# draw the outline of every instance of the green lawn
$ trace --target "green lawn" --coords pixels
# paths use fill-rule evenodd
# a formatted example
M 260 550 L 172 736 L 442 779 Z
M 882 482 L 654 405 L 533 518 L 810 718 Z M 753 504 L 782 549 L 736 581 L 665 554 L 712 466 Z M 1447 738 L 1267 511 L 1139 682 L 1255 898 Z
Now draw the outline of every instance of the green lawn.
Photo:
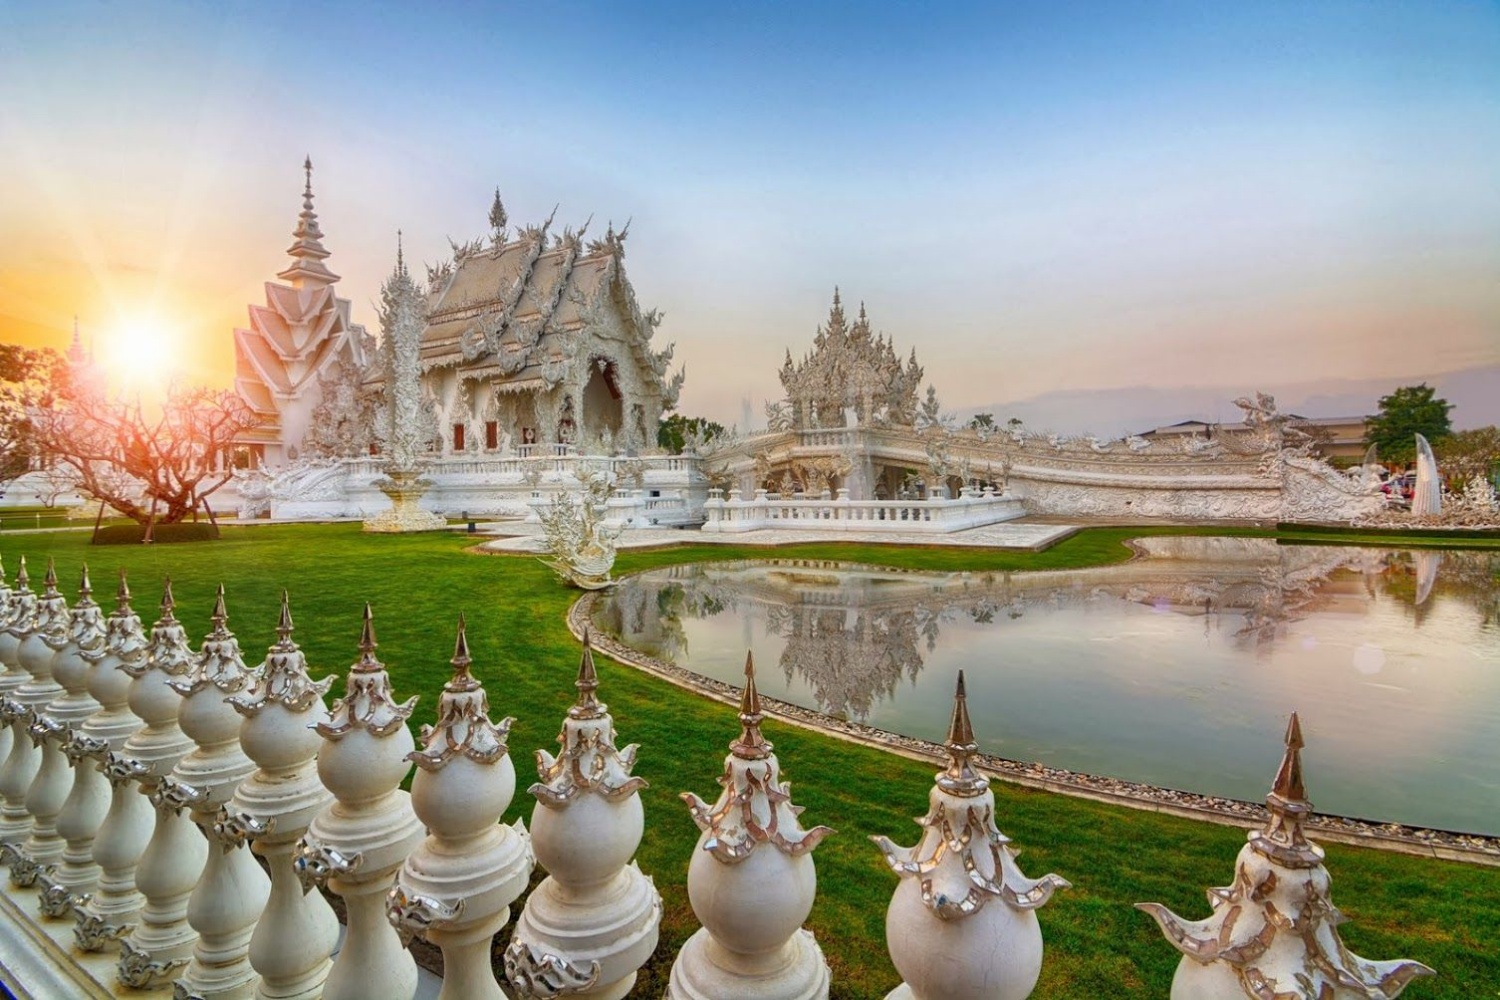
M 172 574 L 181 617 L 197 637 L 206 631 L 213 587 L 226 582 L 231 622 L 252 665 L 273 639 L 279 590 L 289 587 L 299 640 L 319 674 L 345 671 L 356 655 L 362 602 L 373 603 L 381 656 L 392 671 L 398 696 L 422 695 L 413 723 L 431 722 L 437 693 L 449 672 L 453 624 L 466 613 L 475 674 L 487 685 L 495 715 L 517 716 L 510 740 L 525 789 L 535 747 L 552 747 L 572 690 L 579 652 L 562 621 L 575 596 L 532 557 L 474 555 L 462 551 L 475 540 L 462 534 L 367 537 L 354 525 L 227 528 L 218 543 L 89 548 L 85 532 L 14 537 L 0 545 L 9 579 L 24 551 L 36 581 L 49 554 L 70 590 L 87 558 L 100 599 L 111 597 L 117 567 L 128 566 L 143 620 L 153 619 L 163 573 Z M 1157 900 L 1192 918 L 1207 916 L 1204 888 L 1229 883 L 1242 832 L 995 783 L 1001 828 L 1023 848 L 1022 865 L 1033 877 L 1052 870 L 1074 882 L 1040 913 L 1048 954 L 1037 998 L 1166 997 L 1178 956 L 1134 901 Z M 881 998 L 897 981 L 884 946 L 884 912 L 896 880 L 866 837 L 877 832 L 911 844 L 931 785 L 932 767 L 770 721 L 766 726 L 807 820 L 838 830 L 816 852 L 821 888 L 810 922 L 834 970 L 834 997 Z M 1335 901 L 1351 919 L 1342 930 L 1347 945 L 1370 958 L 1416 958 L 1438 969 L 1440 977 L 1413 984 L 1405 997 L 1492 998 L 1500 989 L 1500 870 L 1426 861 L 1378 851 L 1329 846 Z M 666 905 L 661 948 L 632 996 L 659 997 L 672 955 L 696 926 L 686 899 L 685 872 L 697 832 L 677 794 L 686 789 L 712 799 L 728 742 L 738 733 L 733 711 L 600 657 L 601 697 L 611 705 L 622 742 L 642 743 L 638 772 L 652 783 L 644 796 L 649 821 L 639 863 L 655 879 Z M 1084 566 L 1128 558 L 1124 538 L 1186 529 L 1089 529 L 1040 554 L 819 543 L 772 550 L 702 545 L 621 555 L 618 570 L 625 572 L 673 562 L 763 556 L 829 558 L 916 568 L 993 570 Z M 506 820 L 532 809 L 523 791 Z

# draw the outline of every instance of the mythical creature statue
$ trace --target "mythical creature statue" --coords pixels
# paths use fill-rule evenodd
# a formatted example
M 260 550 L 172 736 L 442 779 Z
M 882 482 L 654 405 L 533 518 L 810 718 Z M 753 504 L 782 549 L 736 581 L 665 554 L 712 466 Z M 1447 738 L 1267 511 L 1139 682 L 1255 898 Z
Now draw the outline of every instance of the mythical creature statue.
M 538 508 L 549 558 L 541 559 L 565 582 L 586 590 L 604 589 L 613 585 L 610 574 L 616 555 L 615 545 L 622 529 L 605 525 L 606 504 L 612 488 L 606 475 L 580 470 L 578 477 L 582 488 L 577 497 L 566 491 L 559 493 L 549 506 Z

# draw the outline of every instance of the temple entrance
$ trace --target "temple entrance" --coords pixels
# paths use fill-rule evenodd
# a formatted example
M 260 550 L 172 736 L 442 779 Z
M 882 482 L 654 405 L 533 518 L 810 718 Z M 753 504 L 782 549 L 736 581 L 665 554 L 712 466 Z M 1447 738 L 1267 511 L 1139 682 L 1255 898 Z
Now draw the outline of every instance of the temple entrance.
M 618 385 L 618 374 L 614 362 L 603 359 L 592 359 L 590 366 L 591 373 L 582 395 L 582 420 L 585 441 L 590 444 L 606 430 L 613 438 L 619 435 L 623 421 L 622 394 Z

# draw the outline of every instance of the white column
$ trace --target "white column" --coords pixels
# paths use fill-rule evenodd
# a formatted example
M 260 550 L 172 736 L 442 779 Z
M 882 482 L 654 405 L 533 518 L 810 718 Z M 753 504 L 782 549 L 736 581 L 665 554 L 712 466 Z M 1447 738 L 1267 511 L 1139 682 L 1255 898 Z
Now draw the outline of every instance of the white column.
M 504 956 L 507 978 L 522 996 L 551 997 L 563 994 L 617 1000 L 630 992 L 640 968 L 656 948 L 662 905 L 653 883 L 631 861 L 643 834 L 644 818 L 639 792 L 647 782 L 631 775 L 638 747 L 616 748 L 614 725 L 607 706 L 595 698 L 598 681 L 587 634 L 577 681 L 578 699 L 563 721 L 559 757 L 537 751 L 538 782 L 529 789 L 537 800 L 533 813 L 532 843 L 538 859 L 550 874 L 529 896 Z
M 515 792 L 515 772 L 505 742 L 512 719 L 506 718 L 497 726 L 489 720 L 487 694 L 471 674 L 464 622 L 460 616 L 451 678 L 440 695 L 436 726 L 424 727 L 424 748 L 407 755 L 419 768 L 412 781 L 412 807 L 430 831 L 423 843 L 404 861 L 386 905 L 392 924 L 405 935 L 419 934 L 443 951 L 445 976 L 438 1000 L 507 1000 L 491 969 L 491 940 L 509 918 L 509 905 L 525 890 L 535 863 L 524 826 L 505 827 L 498 822 Z
M 207 854 L 206 843 L 182 812 L 196 794 L 169 777 L 175 764 L 195 746 L 179 727 L 178 716 L 183 700 L 170 686 L 170 680 L 187 675 L 195 661 L 182 625 L 174 617 L 175 602 L 167 579 L 158 620 L 153 626 L 144 658 L 121 666 L 132 678 L 128 705 L 147 725 L 128 739 L 121 753 L 139 777 L 139 786 L 156 810 L 152 834 L 136 870 L 136 887 L 144 898 L 133 929 L 121 942 L 118 975 L 123 984 L 137 988 L 157 988 L 173 981 L 187 964 L 196 935 L 186 920 L 187 901 L 202 872 Z
M 338 933 L 338 920 L 320 891 L 305 891 L 293 867 L 293 850 L 312 819 L 332 802 L 332 795 L 317 778 L 316 755 L 322 742 L 313 727 L 329 720 L 323 698 L 334 679 L 331 675 L 318 683 L 310 680 L 305 657 L 291 637 L 293 624 L 284 590 L 277 638 L 247 691 L 230 699 L 230 704 L 244 717 L 240 730 L 241 746 L 260 769 L 242 782 L 220 815 L 219 824 L 251 837 L 253 850 L 267 860 L 271 879 L 270 896 L 249 943 L 249 961 L 260 977 L 255 987 L 255 1000 L 315 1000 L 322 995 Z
M 329 720 L 315 727 L 324 740 L 318 755 L 318 774 L 337 802 L 316 816 L 297 848 L 296 865 L 305 882 L 321 882 L 345 900 L 348 932 L 324 987 L 323 1000 L 410 1000 L 416 992 L 417 966 L 386 917 L 386 896 L 403 861 L 424 837 L 423 827 L 413 811 L 409 794 L 398 787 L 411 768 L 406 758 L 416 744 L 405 724 L 418 699 L 396 704 L 387 671 L 374 655 L 376 645 L 370 607 L 366 605 L 360 658 L 351 669 L 346 682 L 346 696 L 331 707 Z
M 215 823 L 221 808 L 229 801 L 240 782 L 256 769 L 239 745 L 240 715 L 225 699 L 244 690 L 252 678 L 240 655 L 237 639 L 228 629 L 223 586 L 219 586 L 212 615 L 212 628 L 203 641 L 196 664 L 188 674 L 169 683 L 184 700 L 179 715 L 181 728 L 198 746 L 174 766 L 173 779 L 192 789 L 191 816 L 207 841 L 207 861 L 188 902 L 187 921 L 198 934 L 190 960 L 177 982 L 177 994 L 200 1000 L 249 1000 L 258 978 L 248 958 L 249 941 L 270 894 L 269 879 L 254 858 L 239 827 Z
M 786 785 L 780 781 L 779 763 L 759 729 L 763 717 L 754 681 L 753 663 L 747 655 L 745 688 L 740 711 L 742 730 L 725 761 L 722 792 L 713 807 L 691 793 L 682 794 L 702 832 L 688 869 L 689 902 L 703 926 L 685 943 L 672 967 L 665 1000 L 721 1000 L 732 997 L 760 1000 L 826 1000 L 829 994 L 829 969 L 812 934 L 802 927 L 815 898 L 816 878 L 811 852 L 831 830 L 823 825 L 804 831 Z
M 1049 900 L 1055 890 L 1070 884 L 1052 873 L 1032 881 L 1019 872 L 1009 840 L 996 828 L 994 796 L 987 778 L 974 770 L 970 759 L 978 750 L 966 705 L 964 678 L 960 671 L 948 738 L 949 767 L 937 775 L 926 817 L 917 821 L 924 833 L 914 848 L 900 848 L 884 837 L 871 837 L 901 880 L 887 911 L 886 935 L 889 952 L 904 981 L 886 1000 L 945 1000 L 954 996 L 979 1000 L 1024 1000 L 1035 987 L 1042 965 L 1042 937 L 1035 911 Z
M 30 629 L 36 613 L 37 596 L 30 590 L 25 559 L 21 556 L 15 586 L 9 596 L 8 616 L 0 629 L 0 660 L 7 669 L 0 677 L 0 720 L 9 735 L 7 756 L 0 768 L 0 852 L 0 864 L 9 865 L 19 858 L 19 846 L 31 832 L 32 820 L 24 805 L 24 799 L 39 766 L 40 758 L 28 735 L 29 714 L 15 698 L 15 692 L 31 678 L 20 662 L 19 651 L 22 640 Z
M 67 795 L 69 771 L 67 761 L 54 739 L 52 722 L 45 714 L 46 706 L 64 691 L 51 674 L 54 652 L 67 641 L 68 613 L 65 599 L 57 590 L 54 563 L 50 560 L 32 626 L 21 640 L 18 657 L 33 678 L 16 690 L 15 699 L 28 710 L 27 735 L 40 751 L 40 763 L 35 777 L 25 794 L 24 804 L 33 821 L 30 834 L 20 848 L 21 857 L 11 864 L 11 882 L 18 886 L 31 886 L 61 860 L 64 844 L 56 829 L 57 819 Z
M 129 694 L 133 684 L 131 670 L 139 670 L 146 657 L 147 641 L 139 618 L 130 606 L 131 595 L 122 569 L 116 597 L 117 607 L 107 621 L 103 652 L 88 674 L 88 691 L 102 707 L 80 725 L 75 742 L 90 752 L 110 786 L 110 804 L 93 844 L 93 860 L 102 868 L 95 891 L 75 911 L 74 939 L 81 950 L 93 952 L 115 947 L 119 939 L 129 932 L 145 899 L 135 887 L 136 867 L 151 835 L 154 815 L 137 782 L 144 766 L 124 752 L 128 740 L 148 721 L 129 710 Z

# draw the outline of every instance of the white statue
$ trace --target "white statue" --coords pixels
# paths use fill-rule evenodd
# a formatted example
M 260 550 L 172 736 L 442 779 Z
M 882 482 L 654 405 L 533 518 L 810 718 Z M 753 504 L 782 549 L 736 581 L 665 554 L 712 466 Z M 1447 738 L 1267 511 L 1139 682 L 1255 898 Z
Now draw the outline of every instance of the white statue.
M 1411 514 L 1415 517 L 1436 517 L 1442 514 L 1442 486 L 1436 459 L 1431 447 L 1426 438 L 1420 434 L 1416 434 L 1417 476 L 1411 504 Z
M 568 491 L 557 493 L 550 505 L 539 507 L 538 514 L 542 523 L 548 557 L 542 560 L 565 581 L 586 590 L 605 589 L 613 584 L 610 574 L 616 555 L 615 546 L 622 529 L 605 525 L 605 504 L 612 489 L 606 476 L 579 470 L 582 491 L 576 500 Z

